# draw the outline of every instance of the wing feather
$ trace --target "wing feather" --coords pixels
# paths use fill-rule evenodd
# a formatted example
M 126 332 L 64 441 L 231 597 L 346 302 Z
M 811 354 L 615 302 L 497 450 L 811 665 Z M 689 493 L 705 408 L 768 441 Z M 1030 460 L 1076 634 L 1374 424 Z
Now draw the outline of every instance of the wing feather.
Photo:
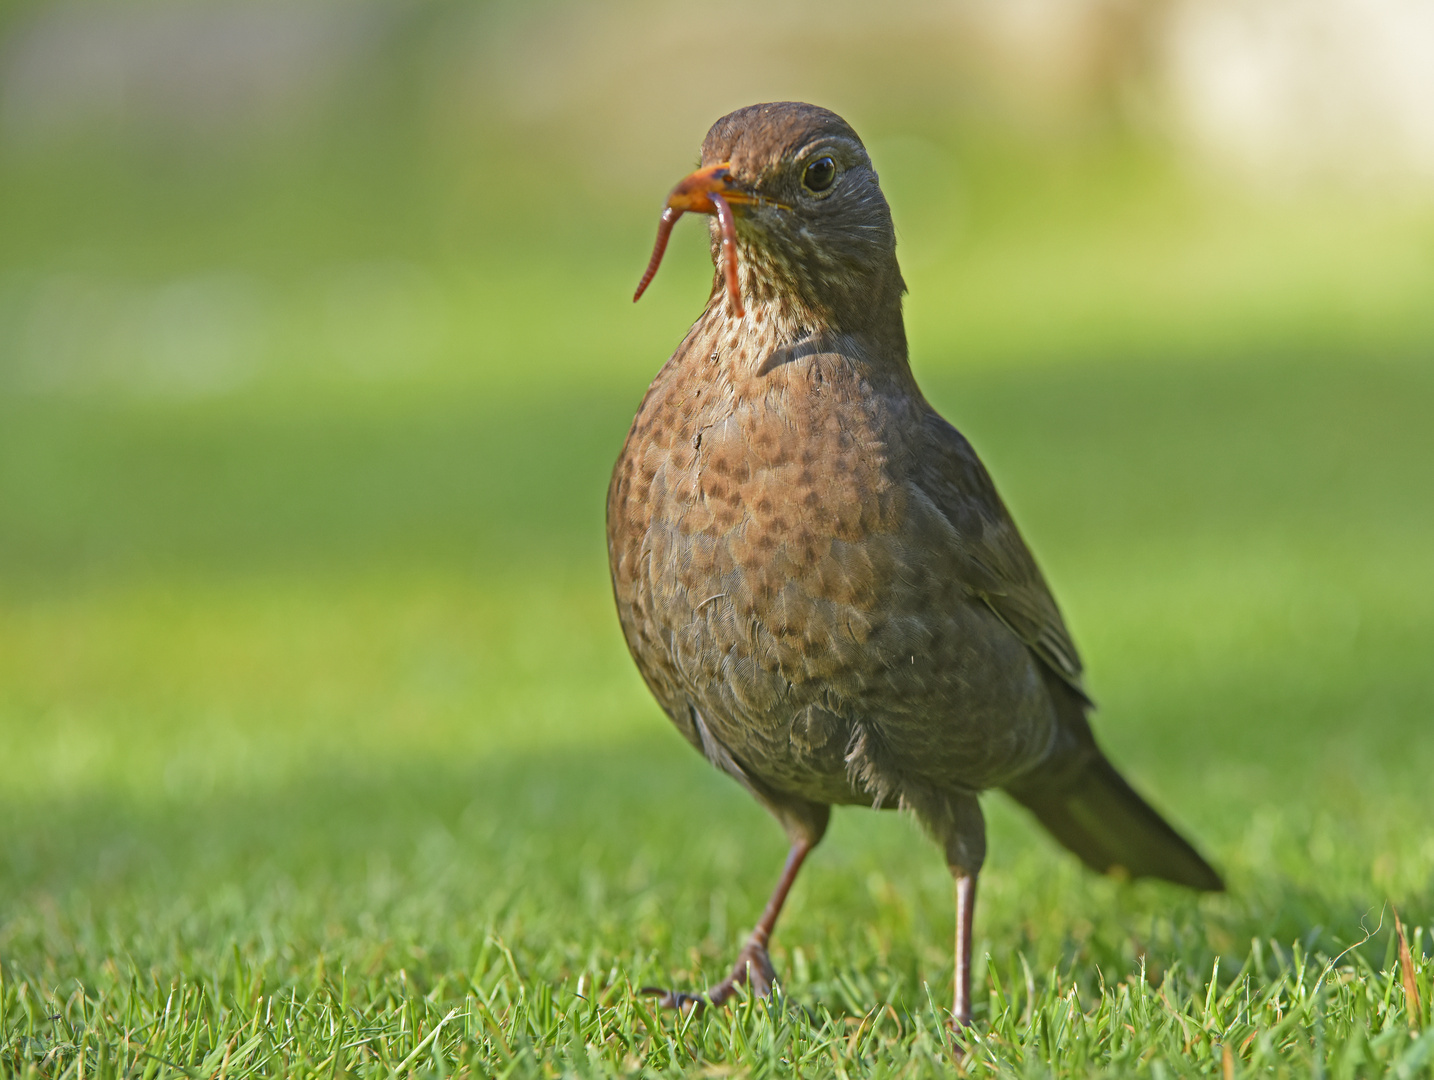
M 923 432 L 925 444 L 916 483 L 925 498 L 953 528 L 961 549 L 962 569 L 973 592 L 1050 670 L 1088 702 L 1082 683 L 1082 662 L 1049 587 L 982 463 L 964 436 L 932 410 Z

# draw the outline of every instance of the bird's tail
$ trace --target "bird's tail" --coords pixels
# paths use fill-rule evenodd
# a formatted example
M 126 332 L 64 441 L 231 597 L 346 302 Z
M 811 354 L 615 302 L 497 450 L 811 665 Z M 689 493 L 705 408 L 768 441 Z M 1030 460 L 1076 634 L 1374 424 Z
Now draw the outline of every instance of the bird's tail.
M 1026 776 L 1006 790 L 1030 810 L 1052 835 L 1095 871 L 1120 875 L 1156 877 L 1202 891 L 1222 891 L 1225 885 L 1216 870 L 1125 781 L 1092 741 L 1083 748 L 1076 763 L 1068 759 Z

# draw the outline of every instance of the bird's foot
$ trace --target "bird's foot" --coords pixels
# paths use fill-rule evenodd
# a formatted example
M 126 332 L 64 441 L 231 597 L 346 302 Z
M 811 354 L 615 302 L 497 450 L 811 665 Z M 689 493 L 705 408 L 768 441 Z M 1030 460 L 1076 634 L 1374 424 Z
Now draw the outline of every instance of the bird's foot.
M 657 1003 L 660 1008 L 684 1011 L 690 1009 L 694 1012 L 701 1012 L 707 1002 L 701 995 L 693 995 L 674 990 L 657 987 L 647 986 L 640 989 L 640 994 L 659 998 Z
M 954 1062 L 962 1062 L 969 1053 L 968 1037 L 973 1031 L 973 1025 L 970 1019 L 953 1013 L 946 1025 L 946 1030 L 949 1037 L 949 1044 Z
M 775 972 L 765 945 L 755 940 L 749 940 L 742 949 L 729 976 L 710 991 L 708 997 L 714 1005 L 722 1005 L 733 996 L 738 985 L 747 982 L 753 994 L 764 999 L 770 996 L 775 977 Z
M 746 983 L 754 994 L 762 998 L 769 998 L 775 978 L 775 973 L 765 945 L 751 939 L 743 947 L 733 968 L 726 979 L 713 988 L 705 997 L 656 987 L 643 987 L 640 992 L 645 995 L 656 996 L 660 1007 L 681 1010 L 691 1009 L 700 1012 L 708 1003 L 721 1007 L 735 994 L 737 986 Z

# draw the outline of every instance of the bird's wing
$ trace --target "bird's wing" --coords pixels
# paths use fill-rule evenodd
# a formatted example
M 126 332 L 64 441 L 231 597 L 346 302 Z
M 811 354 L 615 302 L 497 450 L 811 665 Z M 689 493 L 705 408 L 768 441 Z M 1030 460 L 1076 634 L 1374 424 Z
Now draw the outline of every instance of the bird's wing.
M 917 484 L 921 493 L 953 529 L 961 574 L 977 597 L 1066 684 L 1088 701 L 1082 683 L 1082 662 L 1049 588 L 987 472 L 965 437 L 932 410 L 923 425 Z

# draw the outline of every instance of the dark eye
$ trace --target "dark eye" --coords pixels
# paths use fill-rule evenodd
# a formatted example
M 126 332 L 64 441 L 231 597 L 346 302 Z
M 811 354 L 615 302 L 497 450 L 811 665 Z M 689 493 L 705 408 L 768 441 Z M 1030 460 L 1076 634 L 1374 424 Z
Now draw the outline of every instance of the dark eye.
M 802 183 L 809 190 L 813 192 L 823 192 L 831 186 L 836 176 L 836 165 L 831 157 L 821 157 L 811 162 L 807 165 L 803 174 Z

